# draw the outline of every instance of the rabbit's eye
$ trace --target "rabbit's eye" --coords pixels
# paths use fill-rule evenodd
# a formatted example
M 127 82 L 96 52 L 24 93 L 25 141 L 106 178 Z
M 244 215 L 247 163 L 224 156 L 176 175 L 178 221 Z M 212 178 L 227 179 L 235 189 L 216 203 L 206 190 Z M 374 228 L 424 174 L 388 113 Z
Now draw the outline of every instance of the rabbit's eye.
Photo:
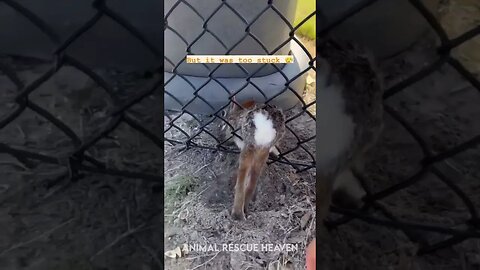
M 221 112 L 221 116 L 224 117 L 226 117 L 227 113 L 227 111 L 226 110 L 222 110 Z

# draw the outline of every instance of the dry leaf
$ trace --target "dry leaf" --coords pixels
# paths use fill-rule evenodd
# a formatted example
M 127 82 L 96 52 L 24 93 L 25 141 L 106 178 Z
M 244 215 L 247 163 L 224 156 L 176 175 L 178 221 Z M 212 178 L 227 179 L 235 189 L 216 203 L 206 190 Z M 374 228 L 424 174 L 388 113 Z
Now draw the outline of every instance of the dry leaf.
M 182 246 L 182 250 L 185 255 L 187 255 L 189 252 L 188 248 L 188 244 L 184 243 Z
M 180 247 L 178 247 L 172 250 L 166 251 L 165 254 L 167 257 L 174 258 L 178 258 L 176 257 L 180 258 L 182 257 L 182 253 Z
M 172 258 L 176 258 L 176 254 L 174 250 L 168 250 L 170 251 L 166 251 L 165 254 L 167 257 Z
M 308 75 L 306 79 L 306 83 L 309 85 L 315 83 L 315 80 L 312 76 Z

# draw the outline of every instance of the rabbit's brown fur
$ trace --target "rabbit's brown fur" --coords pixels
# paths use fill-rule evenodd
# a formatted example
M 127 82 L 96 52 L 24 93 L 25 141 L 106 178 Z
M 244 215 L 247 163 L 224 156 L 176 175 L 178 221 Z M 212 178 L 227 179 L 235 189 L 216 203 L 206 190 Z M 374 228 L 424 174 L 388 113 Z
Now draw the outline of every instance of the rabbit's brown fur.
M 239 165 L 236 178 L 234 201 L 232 211 L 232 217 L 235 219 L 245 219 L 245 213 L 247 212 L 249 203 L 255 198 L 257 182 L 262 173 L 268 159 L 270 152 L 282 137 L 285 132 L 285 118 L 283 112 L 275 106 L 263 104 L 258 104 L 253 101 L 247 101 L 241 104 L 241 106 L 236 105 L 234 100 L 227 115 L 227 120 L 232 126 L 233 130 L 230 130 L 234 137 L 237 145 L 241 150 Z M 256 126 L 261 122 L 266 126 Z M 257 120 L 260 114 L 262 120 Z M 262 130 L 267 130 L 267 133 L 262 133 Z
M 332 156 L 332 160 L 319 165 L 317 187 L 317 204 L 320 208 L 318 219 L 323 220 L 326 216 L 335 191 L 334 187 L 339 178 L 349 178 L 344 182 L 351 186 L 360 184 L 351 182 L 356 180 L 351 171 L 361 171 L 363 167 L 363 157 L 366 151 L 374 145 L 383 127 L 382 84 L 371 58 L 364 49 L 356 46 L 349 42 L 327 39 L 322 42 L 318 49 L 321 59 L 318 75 L 319 91 L 338 91 L 342 101 L 341 109 L 353 126 L 350 130 L 352 134 L 351 138 L 338 153 Z M 324 139 L 325 127 L 320 119 L 317 125 L 317 133 L 318 141 Z M 319 98 L 317 106 L 324 106 L 331 101 Z M 326 128 L 335 127 L 342 124 L 336 123 Z M 317 154 L 321 153 L 322 149 L 318 149 Z M 338 192 L 344 194 L 346 192 Z

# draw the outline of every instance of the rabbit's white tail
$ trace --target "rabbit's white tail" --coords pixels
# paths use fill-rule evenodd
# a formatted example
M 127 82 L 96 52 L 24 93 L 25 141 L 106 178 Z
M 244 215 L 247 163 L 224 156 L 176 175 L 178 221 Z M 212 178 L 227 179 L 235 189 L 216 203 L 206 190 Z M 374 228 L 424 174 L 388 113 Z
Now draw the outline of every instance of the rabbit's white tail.
M 254 136 L 256 146 L 271 146 L 275 139 L 277 134 L 277 132 L 274 127 L 273 122 L 269 117 L 260 111 L 254 114 L 253 118 L 253 122 L 255 126 L 255 131 Z

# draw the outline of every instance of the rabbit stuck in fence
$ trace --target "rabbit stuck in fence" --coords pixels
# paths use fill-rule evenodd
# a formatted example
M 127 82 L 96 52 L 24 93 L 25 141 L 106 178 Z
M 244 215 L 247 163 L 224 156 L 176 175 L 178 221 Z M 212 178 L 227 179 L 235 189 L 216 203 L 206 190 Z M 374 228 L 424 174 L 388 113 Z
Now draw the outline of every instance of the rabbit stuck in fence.
M 362 173 L 365 154 L 376 142 L 383 128 L 383 105 L 382 101 L 383 87 L 371 57 L 365 50 L 351 43 L 327 39 L 322 42 L 318 50 L 320 56 L 317 74 L 317 114 L 316 121 L 317 171 L 316 194 L 319 209 L 317 218 L 324 221 L 332 202 L 342 207 L 356 208 L 361 206 L 365 192 L 353 172 Z M 245 213 L 251 200 L 255 198 L 257 181 L 265 166 L 270 152 L 278 154 L 275 146 L 285 133 L 285 117 L 282 111 L 274 106 L 247 101 L 239 106 L 234 99 L 224 115 L 229 124 L 223 125 L 222 129 L 228 137 L 233 136 L 234 141 L 241 151 L 235 187 L 235 195 L 232 216 L 236 219 L 245 219 Z
M 285 132 L 285 117 L 282 110 L 273 105 L 256 103 L 252 100 L 246 101 L 238 105 L 234 97 L 228 110 L 225 113 L 225 119 L 230 125 L 226 124 L 221 128 L 228 136 L 232 136 L 235 143 L 241 151 L 238 170 L 236 175 L 236 179 L 234 201 L 232 211 L 232 218 L 240 220 L 244 220 L 250 202 L 255 200 L 257 181 L 262 173 L 268 159 L 270 152 L 277 153 L 276 145 L 283 136 Z
M 376 142 L 383 128 L 383 121 L 382 84 L 374 65 L 371 56 L 363 49 L 349 42 L 325 39 L 317 49 L 320 56 L 317 73 L 317 117 L 316 121 L 317 155 L 317 176 L 316 189 L 317 205 L 319 209 L 317 218 L 323 221 L 327 215 L 331 203 L 338 204 L 342 207 L 356 208 L 361 206 L 365 192 L 353 172 L 362 173 L 364 164 L 364 155 Z

